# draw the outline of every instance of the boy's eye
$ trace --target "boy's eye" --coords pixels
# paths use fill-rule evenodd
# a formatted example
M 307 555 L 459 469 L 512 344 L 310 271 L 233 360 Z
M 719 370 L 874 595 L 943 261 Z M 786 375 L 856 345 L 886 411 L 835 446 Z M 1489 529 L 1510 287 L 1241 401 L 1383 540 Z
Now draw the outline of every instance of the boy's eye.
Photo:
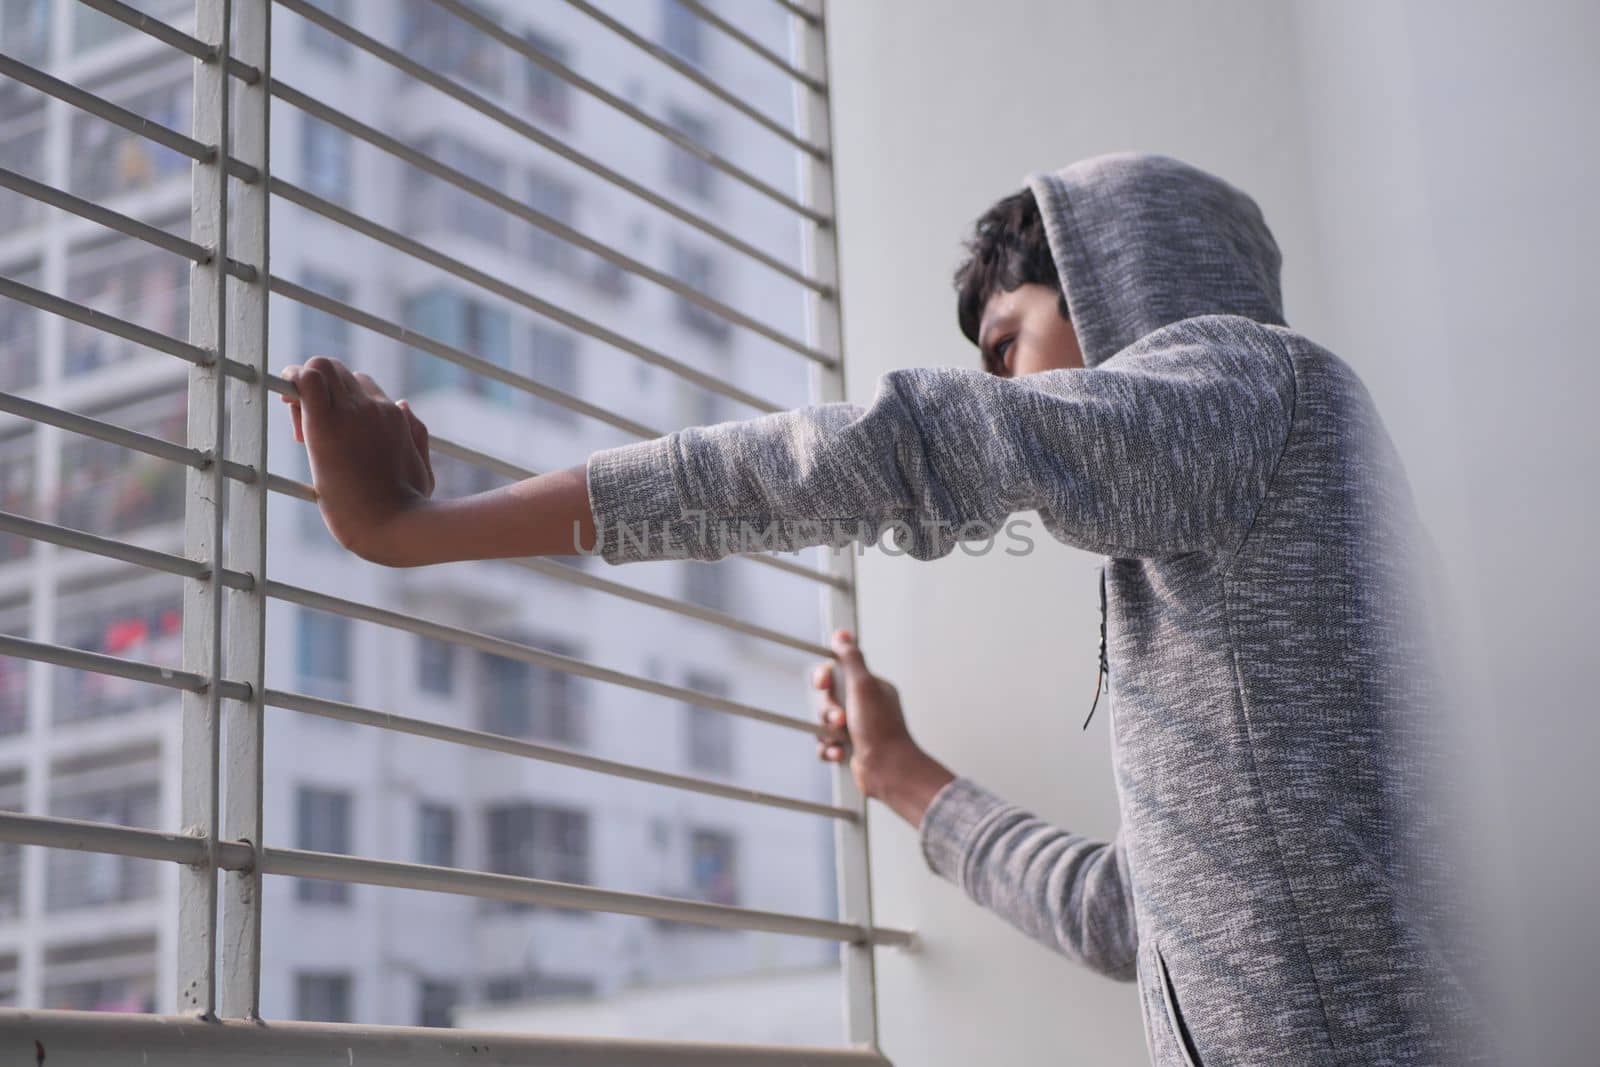
M 1014 338 L 1008 338 L 1003 341 L 996 344 L 994 351 L 997 360 L 1004 364 L 1006 360 L 1007 354 L 1013 342 Z

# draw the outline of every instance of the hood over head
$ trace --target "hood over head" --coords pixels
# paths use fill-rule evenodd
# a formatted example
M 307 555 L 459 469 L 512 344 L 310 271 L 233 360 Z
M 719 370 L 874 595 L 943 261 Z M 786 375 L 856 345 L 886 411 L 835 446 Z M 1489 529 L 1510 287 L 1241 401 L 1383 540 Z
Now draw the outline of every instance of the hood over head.
M 1286 325 L 1281 306 L 1279 249 L 1253 198 L 1219 178 L 1171 156 L 1140 153 L 1116 153 L 1087 158 L 1056 171 L 1031 174 L 1025 180 L 1039 204 L 1056 267 L 1087 367 L 1095 366 L 1149 332 L 1192 316 L 1233 313 L 1265 324 Z

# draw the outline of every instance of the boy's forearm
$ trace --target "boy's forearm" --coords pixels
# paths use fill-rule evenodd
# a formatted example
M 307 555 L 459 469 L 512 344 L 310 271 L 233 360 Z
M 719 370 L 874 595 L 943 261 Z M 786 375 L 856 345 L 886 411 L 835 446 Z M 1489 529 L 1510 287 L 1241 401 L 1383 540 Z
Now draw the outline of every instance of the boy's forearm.
M 595 527 L 589 501 L 584 463 L 462 498 L 425 501 L 394 520 L 377 551 L 381 562 L 393 567 L 413 567 L 456 561 L 574 554 L 595 548 Z

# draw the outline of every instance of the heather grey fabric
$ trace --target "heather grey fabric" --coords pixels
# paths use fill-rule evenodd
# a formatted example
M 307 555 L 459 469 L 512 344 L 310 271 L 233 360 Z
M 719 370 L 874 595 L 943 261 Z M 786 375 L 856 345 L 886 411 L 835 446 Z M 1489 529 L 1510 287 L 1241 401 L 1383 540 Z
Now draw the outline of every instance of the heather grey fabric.
M 988 537 L 1017 512 L 1033 510 L 1052 537 L 1107 558 L 1111 742 L 1122 824 L 1110 842 L 1055 827 L 964 775 L 945 785 L 926 812 L 919 838 L 928 867 L 1033 939 L 1106 977 L 1137 982 L 1151 1054 L 1156 1065 L 1493 1063 L 1476 1020 L 1467 939 L 1453 928 L 1452 870 L 1432 774 L 1442 707 L 1412 579 L 1423 538 L 1402 468 L 1364 385 L 1343 360 L 1282 324 L 1277 246 L 1251 198 L 1212 176 L 1168 157 L 1119 153 L 1031 177 L 1087 366 L 1003 380 L 976 369 L 922 367 L 885 373 L 869 405 L 834 403 L 698 428 L 594 453 L 586 469 L 602 557 L 611 563 L 676 556 L 716 560 L 757 530 L 779 549 L 881 536 L 920 561 Z

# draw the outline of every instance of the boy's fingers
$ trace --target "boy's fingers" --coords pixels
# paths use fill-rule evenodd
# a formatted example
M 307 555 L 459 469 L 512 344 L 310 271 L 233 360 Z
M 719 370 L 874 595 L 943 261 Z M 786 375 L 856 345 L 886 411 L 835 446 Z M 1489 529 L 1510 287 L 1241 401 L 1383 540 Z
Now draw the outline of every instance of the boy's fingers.
M 355 379 L 364 392 L 376 399 L 385 401 L 389 399 L 386 393 L 370 375 L 364 372 L 352 372 Z
M 815 689 L 828 690 L 832 688 L 832 662 L 823 662 L 815 667 L 812 674 L 812 684 Z
M 402 398 L 397 404 L 406 415 L 414 444 L 423 460 L 428 475 L 430 495 L 436 481 L 431 462 L 428 431 L 424 423 L 414 412 L 406 399 Z
M 295 383 L 298 391 L 298 401 L 294 406 L 316 414 L 326 411 L 331 401 L 330 384 L 331 372 L 309 364 L 299 369 L 292 379 Z
M 322 379 L 328 404 L 333 407 L 352 407 L 364 392 L 348 367 L 338 360 L 323 356 L 314 356 L 305 363 L 302 377 L 314 375 Z

